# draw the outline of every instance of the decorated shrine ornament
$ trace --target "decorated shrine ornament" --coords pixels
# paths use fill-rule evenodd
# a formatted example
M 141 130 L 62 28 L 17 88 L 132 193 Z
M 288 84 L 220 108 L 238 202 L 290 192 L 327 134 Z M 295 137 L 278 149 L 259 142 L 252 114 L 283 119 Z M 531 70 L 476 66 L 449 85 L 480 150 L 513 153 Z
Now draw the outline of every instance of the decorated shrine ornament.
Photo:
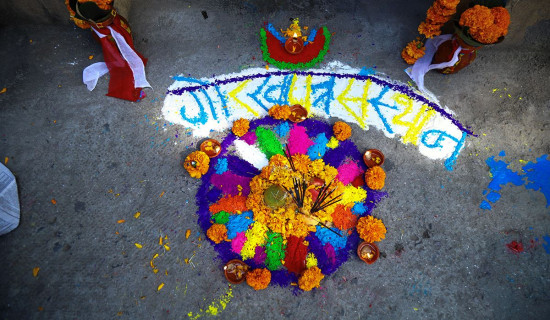
M 357 249 L 357 253 L 360 259 L 364 261 L 365 263 L 370 264 L 374 263 L 379 257 L 379 250 L 376 244 L 368 242 L 364 242 L 360 243 Z
M 306 120 L 306 119 L 308 115 L 308 111 L 302 106 L 298 104 L 296 104 L 290 107 L 290 111 L 289 120 L 295 123 L 298 123 L 303 121 Z
M 363 158 L 364 161 L 367 166 L 367 167 L 371 168 L 377 166 L 381 166 L 384 162 L 385 158 L 383 153 L 379 150 L 375 149 L 369 149 L 364 153 Z
M 208 155 L 209 158 L 214 158 L 218 156 L 221 152 L 221 146 L 220 142 L 214 139 L 207 139 L 206 141 L 202 142 L 200 146 L 200 150 Z
M 233 259 L 226 263 L 223 269 L 224 270 L 224 274 L 226 278 L 230 283 L 235 284 L 239 284 L 246 280 L 246 275 L 249 269 L 248 265 L 242 261 L 237 259 Z
M 304 41 L 295 34 L 294 37 L 287 39 L 284 46 L 286 51 L 291 54 L 295 55 L 300 53 L 303 51 L 304 47 Z

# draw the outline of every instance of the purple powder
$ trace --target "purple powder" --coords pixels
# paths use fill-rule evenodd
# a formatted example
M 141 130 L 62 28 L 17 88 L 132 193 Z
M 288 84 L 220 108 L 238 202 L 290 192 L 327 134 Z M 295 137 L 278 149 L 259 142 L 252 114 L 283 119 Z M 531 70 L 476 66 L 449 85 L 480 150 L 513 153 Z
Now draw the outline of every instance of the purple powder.
M 258 246 L 255 249 L 255 254 L 253 259 L 256 264 L 263 264 L 267 256 L 266 252 L 264 247 Z
M 249 194 L 250 190 L 249 184 L 251 179 L 245 177 L 239 176 L 229 171 L 227 171 L 220 175 L 216 174 L 212 175 L 211 179 L 211 183 L 218 188 L 222 190 L 224 196 L 229 195 L 235 196 L 239 194 L 239 190 L 238 186 L 241 186 L 242 190 L 242 194 L 247 195 Z
M 245 141 L 247 144 L 252 145 L 256 143 L 257 139 L 257 137 L 255 131 L 250 131 L 241 137 L 241 140 Z

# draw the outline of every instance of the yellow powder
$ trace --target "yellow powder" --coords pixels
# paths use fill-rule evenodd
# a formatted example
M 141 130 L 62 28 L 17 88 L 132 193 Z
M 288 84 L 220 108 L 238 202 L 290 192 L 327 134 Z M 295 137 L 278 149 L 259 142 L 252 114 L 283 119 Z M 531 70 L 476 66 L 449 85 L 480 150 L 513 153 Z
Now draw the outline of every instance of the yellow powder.
M 193 320 L 201 317 L 207 314 L 209 315 L 216 316 L 225 309 L 228 304 L 233 296 L 232 293 L 232 289 L 229 285 L 227 292 L 222 296 L 218 299 L 213 301 L 204 312 L 201 308 L 198 313 L 194 314 L 191 312 L 188 313 L 188 317 Z
M 341 202 L 339 203 L 344 205 L 352 203 L 361 202 L 365 200 L 367 196 L 367 191 L 359 187 L 355 187 L 350 185 L 345 187 Z
M 319 265 L 317 259 L 313 253 L 308 253 L 308 255 L 306 257 L 306 265 L 307 269 L 311 268 L 311 267 Z
M 338 147 L 339 143 L 339 142 L 333 135 L 329 141 L 326 146 L 329 148 L 333 149 L 337 147 Z
M 252 228 L 246 231 L 246 236 L 247 240 L 244 245 L 241 252 L 242 259 L 245 260 L 253 258 L 255 254 L 255 247 L 263 245 L 266 241 L 266 234 L 268 227 L 258 222 L 255 222 Z

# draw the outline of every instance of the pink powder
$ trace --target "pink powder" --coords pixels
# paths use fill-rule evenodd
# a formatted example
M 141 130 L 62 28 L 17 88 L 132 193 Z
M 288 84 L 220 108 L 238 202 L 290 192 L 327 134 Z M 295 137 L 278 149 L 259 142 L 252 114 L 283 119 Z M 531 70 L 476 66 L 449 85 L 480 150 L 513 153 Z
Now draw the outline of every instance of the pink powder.
M 359 167 L 356 161 L 348 160 L 346 162 L 337 168 L 338 172 L 338 174 L 336 178 L 344 184 L 342 185 L 347 185 L 352 182 L 355 178 L 363 173 L 361 169 Z
M 245 232 L 239 232 L 233 240 L 232 238 L 231 245 L 232 251 L 236 253 L 240 254 L 244 245 L 247 239 L 245 235 Z
M 288 142 L 291 156 L 298 153 L 301 154 L 306 154 L 309 147 L 315 143 L 309 139 L 309 137 L 306 132 L 306 128 L 301 126 L 294 124 L 293 128 L 290 130 Z
M 238 195 L 239 193 L 238 186 L 240 185 L 242 188 L 242 194 L 247 194 L 251 191 L 249 185 L 251 179 L 246 177 L 239 176 L 229 171 L 227 171 L 220 175 L 215 174 L 211 176 L 211 183 L 217 187 L 222 190 L 223 195 Z
M 252 145 L 256 143 L 257 139 L 256 133 L 254 131 L 250 131 L 248 132 L 240 138 L 242 140 L 246 142 L 247 144 Z

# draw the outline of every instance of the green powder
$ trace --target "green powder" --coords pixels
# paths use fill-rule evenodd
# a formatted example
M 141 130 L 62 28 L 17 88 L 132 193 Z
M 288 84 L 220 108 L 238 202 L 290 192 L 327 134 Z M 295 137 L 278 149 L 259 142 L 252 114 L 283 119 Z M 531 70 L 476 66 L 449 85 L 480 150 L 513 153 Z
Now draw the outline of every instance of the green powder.
M 229 220 L 229 213 L 224 211 L 220 211 L 212 216 L 213 219 L 215 223 L 220 224 L 227 224 Z
M 257 137 L 260 150 L 265 154 L 269 160 L 273 155 L 277 154 L 284 155 L 283 150 L 281 143 L 277 140 L 277 136 L 275 132 L 262 127 L 258 127 L 255 131 Z
M 285 248 L 283 244 L 283 239 L 280 233 L 276 233 L 269 230 L 266 235 L 266 255 L 267 255 L 265 263 L 268 269 L 273 271 L 279 269 L 282 265 L 282 261 L 285 256 Z

